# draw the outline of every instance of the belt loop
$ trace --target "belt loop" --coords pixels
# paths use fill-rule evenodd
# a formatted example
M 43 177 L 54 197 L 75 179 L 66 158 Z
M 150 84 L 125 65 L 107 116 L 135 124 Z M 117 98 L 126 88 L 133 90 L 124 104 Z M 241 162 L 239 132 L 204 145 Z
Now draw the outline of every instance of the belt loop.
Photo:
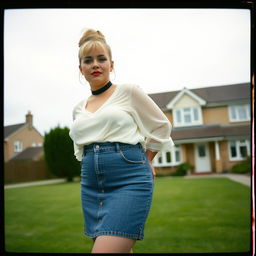
M 119 152 L 120 152 L 120 146 L 118 142 L 116 142 L 116 151 Z

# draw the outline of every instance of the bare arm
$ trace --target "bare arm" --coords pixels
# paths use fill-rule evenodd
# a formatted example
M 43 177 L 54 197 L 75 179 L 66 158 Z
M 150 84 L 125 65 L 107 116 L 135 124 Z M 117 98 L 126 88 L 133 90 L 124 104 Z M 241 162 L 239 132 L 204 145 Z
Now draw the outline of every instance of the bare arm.
M 158 152 L 152 152 L 151 150 L 147 149 L 146 152 L 146 154 L 148 158 L 151 168 L 154 180 L 156 176 L 156 174 L 153 164 L 152 165 L 152 160 L 153 160 L 155 156 Z
M 151 150 L 147 149 L 146 152 L 148 158 L 151 163 L 152 161 L 153 160 L 155 156 L 158 152 L 152 152 Z

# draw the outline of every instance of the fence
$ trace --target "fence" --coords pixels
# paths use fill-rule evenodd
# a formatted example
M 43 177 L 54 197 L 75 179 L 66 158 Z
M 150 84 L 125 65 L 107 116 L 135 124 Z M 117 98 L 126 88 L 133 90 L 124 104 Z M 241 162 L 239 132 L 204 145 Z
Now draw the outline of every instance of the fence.
M 40 160 L 38 161 L 11 161 L 4 164 L 4 180 L 5 184 L 8 183 L 24 182 L 31 181 L 47 179 L 55 178 L 57 177 L 50 173 L 44 160 Z

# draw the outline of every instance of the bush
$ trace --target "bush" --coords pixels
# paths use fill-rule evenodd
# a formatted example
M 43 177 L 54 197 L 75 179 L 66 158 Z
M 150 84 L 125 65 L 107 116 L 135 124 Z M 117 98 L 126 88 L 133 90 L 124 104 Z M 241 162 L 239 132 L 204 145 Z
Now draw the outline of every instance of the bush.
M 45 134 L 44 143 L 44 153 L 46 162 L 49 169 L 52 173 L 58 177 L 63 177 L 67 178 L 67 181 L 72 181 L 74 177 L 80 174 L 80 163 L 76 159 L 74 155 L 73 141 L 71 139 L 69 135 L 69 130 L 67 127 L 61 128 L 59 126 L 50 130 L 50 132 Z
M 251 157 L 248 157 L 247 159 L 239 163 L 234 165 L 231 170 L 232 173 L 242 174 L 251 172 Z
M 192 169 L 193 167 L 192 165 L 186 162 L 183 163 L 178 166 L 177 167 L 176 172 L 170 175 L 173 176 L 183 176 L 187 175 L 188 171 Z

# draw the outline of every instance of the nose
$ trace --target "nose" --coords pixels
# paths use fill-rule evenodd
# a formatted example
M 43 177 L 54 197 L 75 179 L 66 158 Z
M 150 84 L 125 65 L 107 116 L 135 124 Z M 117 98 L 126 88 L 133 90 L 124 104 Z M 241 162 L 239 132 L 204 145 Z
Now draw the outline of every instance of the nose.
M 99 66 L 99 64 L 97 60 L 94 60 L 93 63 L 93 68 L 98 68 Z

